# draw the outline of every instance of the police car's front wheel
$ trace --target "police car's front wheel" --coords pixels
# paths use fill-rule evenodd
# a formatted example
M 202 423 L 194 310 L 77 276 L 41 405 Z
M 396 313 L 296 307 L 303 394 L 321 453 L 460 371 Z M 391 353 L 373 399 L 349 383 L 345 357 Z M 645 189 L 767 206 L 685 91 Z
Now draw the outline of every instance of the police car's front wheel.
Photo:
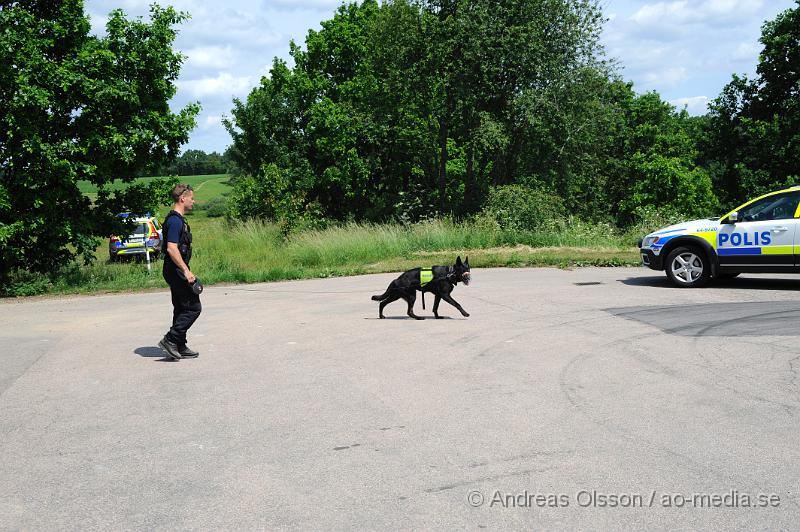
M 702 286 L 707 283 L 710 277 L 710 265 L 707 257 L 705 253 L 693 247 L 678 247 L 668 254 L 666 264 L 666 272 L 668 277 L 672 283 L 679 287 L 688 288 Z

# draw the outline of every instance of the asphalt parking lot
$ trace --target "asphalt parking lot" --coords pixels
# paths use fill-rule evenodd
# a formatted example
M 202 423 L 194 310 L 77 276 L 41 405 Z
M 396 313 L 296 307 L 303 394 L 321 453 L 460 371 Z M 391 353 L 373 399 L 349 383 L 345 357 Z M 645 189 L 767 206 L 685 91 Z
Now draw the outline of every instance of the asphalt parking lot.
M 692 290 L 670 288 L 663 274 L 639 268 L 585 269 L 473 269 L 473 283 L 452 293 L 472 316 L 466 319 L 444 302 L 439 310 L 450 319 L 407 320 L 403 301 L 390 304 L 382 321 L 370 296 L 382 292 L 394 275 L 206 288 L 203 314 L 190 333 L 190 345 L 201 352 L 200 359 L 171 362 L 155 347 L 172 315 L 168 292 L 0 301 L 0 529 L 442 529 L 524 528 L 547 529 L 794 529 L 800 521 L 800 422 L 800 276 L 745 276 L 722 285 Z M 424 312 L 418 298 L 416 312 L 431 317 L 431 297 Z

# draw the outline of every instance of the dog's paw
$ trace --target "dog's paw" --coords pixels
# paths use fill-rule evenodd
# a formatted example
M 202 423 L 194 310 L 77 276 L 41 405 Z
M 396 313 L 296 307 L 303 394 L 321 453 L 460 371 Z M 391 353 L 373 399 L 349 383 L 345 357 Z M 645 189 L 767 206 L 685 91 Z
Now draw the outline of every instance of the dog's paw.
M 440 316 L 436 315 L 435 318 L 436 319 L 444 319 L 444 316 Z
M 463 317 L 469 317 L 470 315 L 469 313 L 465 312 L 462 313 Z
M 379 319 L 385 319 L 385 316 L 381 315 L 379 315 Z

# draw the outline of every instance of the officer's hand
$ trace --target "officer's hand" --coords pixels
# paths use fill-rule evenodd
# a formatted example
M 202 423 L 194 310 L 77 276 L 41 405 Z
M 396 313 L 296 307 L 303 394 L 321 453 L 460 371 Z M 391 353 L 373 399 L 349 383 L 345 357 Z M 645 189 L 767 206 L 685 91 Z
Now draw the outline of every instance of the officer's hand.
M 187 270 L 185 273 L 187 281 L 190 284 L 194 283 L 196 279 L 196 277 L 191 271 Z

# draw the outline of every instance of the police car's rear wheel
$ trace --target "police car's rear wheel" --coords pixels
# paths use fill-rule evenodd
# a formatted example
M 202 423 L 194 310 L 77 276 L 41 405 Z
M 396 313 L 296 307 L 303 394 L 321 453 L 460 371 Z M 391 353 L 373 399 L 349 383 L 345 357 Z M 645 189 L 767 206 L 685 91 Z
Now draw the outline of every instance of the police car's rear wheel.
M 688 288 L 701 286 L 707 283 L 710 277 L 710 267 L 706 254 L 696 248 L 686 247 L 679 247 L 669 253 L 666 263 L 666 272 L 668 277 L 676 286 Z

